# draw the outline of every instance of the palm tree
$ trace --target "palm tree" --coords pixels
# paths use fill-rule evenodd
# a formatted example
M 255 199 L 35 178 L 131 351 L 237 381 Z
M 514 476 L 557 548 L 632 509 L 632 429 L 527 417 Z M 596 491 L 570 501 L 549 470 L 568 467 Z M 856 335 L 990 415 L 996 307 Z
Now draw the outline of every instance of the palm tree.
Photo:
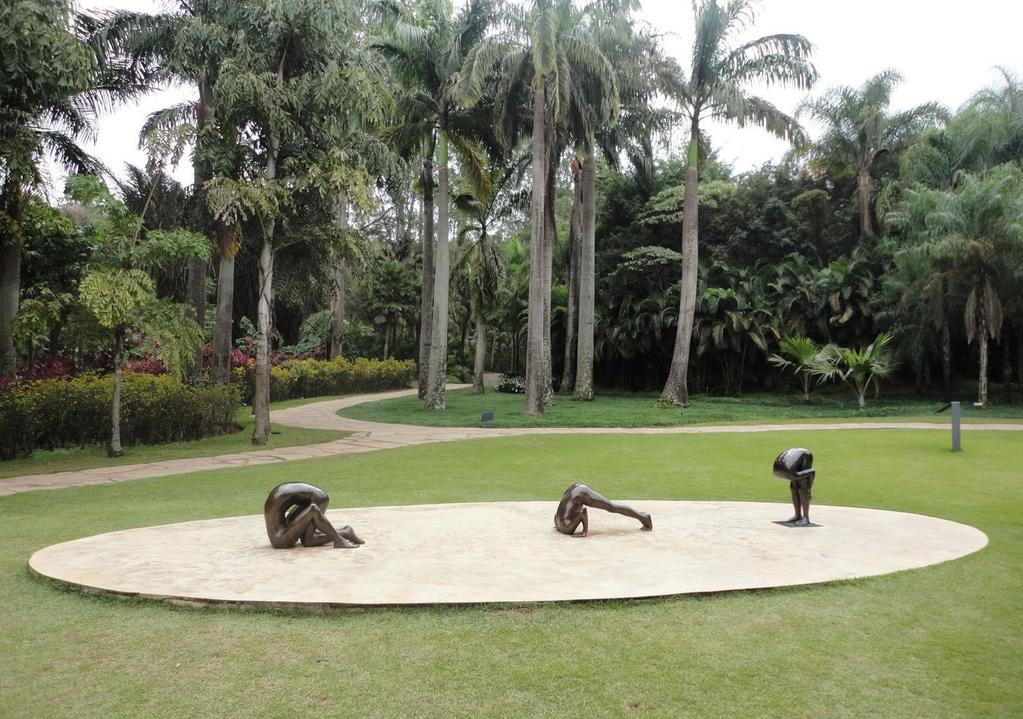
M 180 0 L 174 10 L 156 15 L 125 10 L 116 11 L 104 19 L 103 31 L 117 42 L 132 61 L 145 69 L 153 86 L 176 82 L 191 84 L 198 90 L 196 99 L 156 111 L 147 120 L 140 133 L 143 140 L 154 131 L 189 130 L 194 133 L 196 142 L 192 157 L 194 177 L 194 197 L 198 211 L 197 228 L 215 236 L 218 248 L 218 299 L 213 341 L 213 379 L 224 384 L 230 379 L 230 356 L 233 313 L 234 259 L 240 247 L 240 228 L 212 219 L 206 204 L 206 183 L 217 175 L 237 176 L 234 148 L 238 145 L 239 129 L 217 115 L 215 89 L 221 65 L 234 51 L 237 7 L 221 0 L 199 0 L 195 2 Z M 207 262 L 199 258 L 189 258 L 186 263 L 188 274 L 186 294 L 197 322 L 202 325 L 205 319 Z
M 488 318 L 498 306 L 500 289 L 505 276 L 504 256 L 491 231 L 492 224 L 511 214 L 512 208 L 505 200 L 502 191 L 507 188 L 512 175 L 510 168 L 491 170 L 488 188 L 475 186 L 472 193 L 463 193 L 454 198 L 455 207 L 466 217 L 468 223 L 459 234 L 463 237 L 476 236 L 457 264 L 468 271 L 470 308 L 475 327 L 475 349 L 473 375 L 473 394 L 484 394 L 483 376 L 485 367 L 486 338 Z
M 855 173 L 860 231 L 861 237 L 874 237 L 876 233 L 873 217 L 872 190 L 872 174 L 880 159 L 890 153 L 897 152 L 928 125 L 946 116 L 944 110 L 936 103 L 923 104 L 902 112 L 889 113 L 891 93 L 902 78 L 898 72 L 887 70 L 870 78 L 858 89 L 844 86 L 832 89 L 819 98 L 802 104 L 797 114 L 808 114 L 825 125 L 824 135 L 810 148 L 811 156 L 816 163 L 827 166 L 836 164 L 841 167 L 851 167 Z
M 790 369 L 801 381 L 803 389 L 803 401 L 809 401 L 810 387 L 814 363 L 821 349 L 819 345 L 810 338 L 799 336 L 783 338 L 779 345 L 779 353 L 769 356 L 769 362 L 773 365 L 783 369 Z
M 688 78 L 677 64 L 667 62 L 662 65 L 661 80 L 665 91 L 675 98 L 690 121 L 690 137 L 687 156 L 687 172 L 683 199 L 681 296 L 676 338 L 670 372 L 661 395 L 661 403 L 689 406 L 687 375 L 696 303 L 698 264 L 698 188 L 702 122 L 706 120 L 731 120 L 741 127 L 751 124 L 760 126 L 776 136 L 792 140 L 802 138 L 802 133 L 796 121 L 765 100 L 749 93 L 745 86 L 755 82 L 790 85 L 803 89 L 810 88 L 818 75 L 809 61 L 812 45 L 802 35 L 784 34 L 769 35 L 731 47 L 734 36 L 754 21 L 753 0 L 731 0 L 723 6 L 715 0 L 703 0 L 694 7 L 696 18 L 696 35 Z
M 387 36 L 374 41 L 373 46 L 390 60 L 397 74 L 407 87 L 407 94 L 398 108 L 404 120 L 389 133 L 406 147 L 417 146 L 424 148 L 425 165 L 422 181 L 425 201 L 432 198 L 432 165 L 435 151 L 437 170 L 437 239 L 434 247 L 429 226 L 424 237 L 424 275 L 432 268 L 432 277 L 424 280 L 424 299 L 427 282 L 432 282 L 433 293 L 429 315 L 423 312 L 424 324 L 421 333 L 430 336 L 424 397 L 426 408 L 445 409 L 445 388 L 448 347 L 449 243 L 449 145 L 458 157 L 464 171 L 481 178 L 483 164 L 477 143 L 488 135 L 488 122 L 477 112 L 466 112 L 459 106 L 455 92 L 458 75 L 466 56 L 480 40 L 495 19 L 496 5 L 492 0 L 471 0 L 455 17 L 445 0 L 423 0 L 416 6 L 417 14 L 410 14 L 394 6 L 389 16 Z M 424 210 L 432 220 L 432 201 Z
M 97 18 L 75 11 L 70 3 L 60 0 L 38 0 L 22 3 L 5 3 L 0 9 L 0 22 L 7 36 L 17 41 L 3 43 L 1 61 L 6 73 L 0 88 L 0 274 L 0 376 L 14 374 L 16 359 L 11 330 L 18 307 L 21 277 L 22 223 L 26 195 L 43 182 L 41 163 L 47 152 L 66 168 L 83 173 L 98 173 L 104 168 L 76 144 L 91 133 L 96 115 L 116 102 L 139 94 L 143 88 L 133 66 L 124 64 L 109 39 L 97 31 Z
M 879 381 L 894 372 L 896 365 L 892 358 L 889 347 L 892 337 L 889 333 L 881 333 L 864 349 L 844 348 L 829 344 L 816 355 L 811 373 L 823 381 L 838 378 L 850 386 L 856 392 L 859 409 L 865 408 L 865 395 L 871 384 L 877 385 Z
M 548 222 L 549 163 L 555 161 L 551 147 L 557 133 L 550 131 L 570 108 L 580 83 L 591 77 L 613 83 L 614 69 L 569 0 L 534 0 L 530 8 L 509 8 L 507 28 L 503 32 L 484 39 L 467 56 L 461 84 L 461 95 L 469 106 L 480 101 L 494 69 L 499 68 L 493 94 L 498 103 L 497 124 L 507 138 L 517 109 L 528 101 L 532 111 L 532 183 L 529 310 L 527 339 L 525 415 L 541 416 L 551 400 L 549 366 L 546 360 L 549 347 L 546 310 L 550 281 L 548 240 L 552 240 Z
M 921 188 L 907 190 L 898 209 L 887 217 L 893 226 L 907 229 L 915 243 L 910 251 L 931 261 L 935 268 L 935 277 L 952 276 L 969 288 L 965 304 L 964 322 L 969 344 L 977 339 L 979 354 L 978 404 L 985 406 L 988 400 L 988 339 L 998 339 L 1002 325 L 1002 301 L 996 289 L 999 278 L 1016 271 L 1016 259 L 1023 254 L 1023 174 L 1018 167 L 1008 163 L 980 176 L 959 172 L 951 192 Z M 922 216 L 924 223 L 913 225 L 913 220 Z

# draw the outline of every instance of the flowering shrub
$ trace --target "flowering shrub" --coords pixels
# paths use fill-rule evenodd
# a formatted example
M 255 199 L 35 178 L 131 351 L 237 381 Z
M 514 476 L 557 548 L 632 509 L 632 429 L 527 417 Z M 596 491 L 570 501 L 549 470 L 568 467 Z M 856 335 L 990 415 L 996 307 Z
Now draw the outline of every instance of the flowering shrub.
M 404 388 L 409 386 L 416 373 L 416 364 L 410 360 L 377 360 L 361 358 L 353 360 L 338 358 L 331 360 L 303 359 L 286 360 L 271 368 L 271 401 L 279 401 L 287 399 L 328 395 L 336 395 Z M 254 364 L 232 368 L 232 384 L 237 387 L 244 402 L 251 403 L 254 392 Z
M 517 394 L 524 394 L 526 387 L 525 378 L 520 376 L 507 375 L 503 375 L 494 389 L 498 392 Z
M 112 387 L 112 377 L 91 373 L 71 379 L 48 379 L 36 381 L 15 381 L 0 389 L 0 460 L 29 455 L 34 449 L 49 449 L 106 442 L 109 437 Z M 124 379 L 121 412 L 121 436 L 123 445 L 150 444 L 196 439 L 230 431 L 236 427 L 235 414 L 239 402 L 236 388 L 228 386 L 188 386 L 169 375 L 126 373 Z

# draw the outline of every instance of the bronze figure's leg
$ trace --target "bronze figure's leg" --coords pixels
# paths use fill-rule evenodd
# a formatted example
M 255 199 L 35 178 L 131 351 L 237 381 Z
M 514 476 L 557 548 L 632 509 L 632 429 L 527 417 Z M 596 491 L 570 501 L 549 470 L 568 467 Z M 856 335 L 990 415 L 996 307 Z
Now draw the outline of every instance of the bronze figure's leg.
M 652 531 L 652 520 L 649 514 L 637 511 L 626 505 L 611 501 L 582 484 L 573 484 L 565 492 L 558 507 L 555 517 L 555 526 L 561 533 L 573 535 L 579 524 L 583 525 L 583 533 L 577 536 L 585 537 L 588 533 L 588 517 L 587 506 L 631 517 L 641 522 L 642 529 L 646 531 Z
M 800 480 L 793 484 L 798 484 L 798 489 L 801 517 L 794 523 L 798 526 L 806 526 L 810 524 L 809 515 L 809 509 L 811 498 L 811 489 L 814 478 L 812 476 Z
M 326 518 L 318 505 L 312 504 L 298 512 L 280 537 L 288 546 L 292 546 L 303 537 L 310 526 L 324 535 L 324 541 L 309 546 L 316 546 L 332 540 L 334 548 L 354 548 L 359 545 L 341 536 Z
M 794 508 L 794 515 L 784 523 L 793 524 L 799 521 L 802 516 L 801 503 L 799 491 L 797 485 L 799 480 L 790 481 L 790 489 L 791 497 Z
M 579 488 L 585 489 L 585 493 L 581 493 L 582 499 L 582 503 L 587 506 L 630 517 L 636 519 L 641 522 L 643 531 L 652 531 L 652 520 L 649 514 L 644 512 L 640 512 L 626 505 L 606 499 L 606 498 L 584 485 L 579 485 Z

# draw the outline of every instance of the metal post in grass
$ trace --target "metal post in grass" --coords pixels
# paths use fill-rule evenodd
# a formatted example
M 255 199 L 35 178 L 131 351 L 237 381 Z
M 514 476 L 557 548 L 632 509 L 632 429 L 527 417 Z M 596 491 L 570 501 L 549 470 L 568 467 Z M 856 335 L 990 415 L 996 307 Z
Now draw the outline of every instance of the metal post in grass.
M 950 402 L 951 406 L 952 451 L 961 451 L 961 430 L 960 426 L 961 414 L 961 403 L 958 401 Z

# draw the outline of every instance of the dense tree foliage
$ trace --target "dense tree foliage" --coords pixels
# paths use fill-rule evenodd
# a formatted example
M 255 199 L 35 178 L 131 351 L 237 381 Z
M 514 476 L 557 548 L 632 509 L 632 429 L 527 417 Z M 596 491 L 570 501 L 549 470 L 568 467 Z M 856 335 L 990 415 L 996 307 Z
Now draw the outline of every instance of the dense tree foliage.
M 749 91 L 766 83 L 809 90 L 817 78 L 809 40 L 793 33 L 756 37 L 750 1 L 705 0 L 694 5 L 695 44 L 687 58 L 666 57 L 656 37 L 636 28 L 633 0 L 473 0 L 455 7 L 442 0 L 254 0 L 181 4 L 163 15 L 78 16 L 59 0 L 21 0 L 3 7 L 0 60 L 14 71 L 2 91 L 0 155 L 4 225 L 0 230 L 0 372 L 28 376 L 44 358 L 82 366 L 127 324 L 96 313 L 96 297 L 116 284 L 97 240 L 97 210 L 77 196 L 52 207 L 32 195 L 46 150 L 79 172 L 102 172 L 73 142 L 112 98 L 182 80 L 195 88 L 196 100 L 155 113 L 140 131 L 154 161 L 123 173 L 101 214 L 138 218 L 138 228 L 113 234 L 143 242 L 186 227 L 216 249 L 215 286 L 202 253 L 145 269 L 145 301 L 187 302 L 212 349 L 211 380 L 226 381 L 236 345 L 255 354 L 256 443 L 268 436 L 270 365 L 283 354 L 416 358 L 426 406 L 444 408 L 444 380 L 470 381 L 482 392 L 485 370 L 524 375 L 525 413 L 540 414 L 557 393 L 587 401 L 603 386 L 661 390 L 664 403 L 686 405 L 695 394 L 796 387 L 810 401 L 813 382 L 830 379 L 847 381 L 862 404 L 884 377 L 912 381 L 918 391 L 959 397 L 958 378 L 977 378 L 977 402 L 992 401 L 991 380 L 1010 390 L 1023 379 L 1023 85 L 1009 70 L 957 110 L 938 101 L 903 110 L 892 105 L 895 70 L 807 96 L 794 118 Z M 762 128 L 794 143 L 780 162 L 738 174 L 718 159 L 709 119 Z M 167 181 L 163 167 L 187 147 L 196 179 L 189 188 Z M 113 369 L 123 353 L 116 348 L 105 359 Z M 142 270 L 127 259 L 118 272 Z M 126 293 L 125 309 L 143 295 Z

